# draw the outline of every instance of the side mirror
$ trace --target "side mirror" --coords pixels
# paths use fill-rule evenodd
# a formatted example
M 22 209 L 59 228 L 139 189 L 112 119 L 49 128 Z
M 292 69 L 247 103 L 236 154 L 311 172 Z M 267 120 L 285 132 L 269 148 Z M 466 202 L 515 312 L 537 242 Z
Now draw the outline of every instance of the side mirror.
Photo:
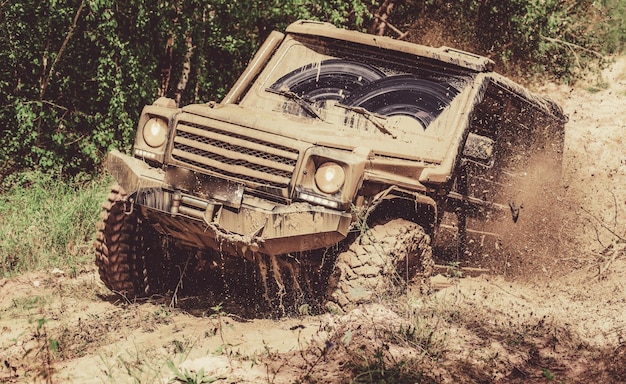
M 472 133 L 469 133 L 468 137 L 467 137 L 463 151 L 463 157 L 488 167 L 493 166 L 493 157 L 495 145 L 495 141 L 487 137 Z

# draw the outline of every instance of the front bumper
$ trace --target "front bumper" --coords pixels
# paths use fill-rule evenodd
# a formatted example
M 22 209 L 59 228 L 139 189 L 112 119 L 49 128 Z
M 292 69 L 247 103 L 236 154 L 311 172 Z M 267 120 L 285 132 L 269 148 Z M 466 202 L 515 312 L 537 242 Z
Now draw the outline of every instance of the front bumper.
M 352 221 L 351 213 L 336 211 L 302 202 L 283 205 L 246 194 L 244 188 L 228 181 L 213 178 L 187 170 L 173 169 L 167 172 L 150 167 L 147 163 L 114 150 L 108 154 L 107 167 L 117 181 L 129 194 L 129 200 L 135 204 L 144 218 L 162 233 L 180 240 L 188 245 L 247 256 L 255 252 L 273 255 L 330 247 L 346 237 Z

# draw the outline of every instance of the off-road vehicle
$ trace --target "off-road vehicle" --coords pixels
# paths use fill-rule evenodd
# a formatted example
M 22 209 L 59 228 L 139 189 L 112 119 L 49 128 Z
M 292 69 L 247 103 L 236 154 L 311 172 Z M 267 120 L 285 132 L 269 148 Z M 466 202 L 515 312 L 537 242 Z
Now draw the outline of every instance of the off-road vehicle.
M 285 33 L 272 32 L 222 102 L 177 106 L 173 99 L 161 98 L 143 108 L 131 156 L 113 150 L 107 157 L 108 168 L 117 181 L 105 205 L 97 231 L 96 260 L 102 281 L 111 290 L 130 297 L 180 290 L 187 278 L 194 280 L 195 288 L 221 280 L 223 285 L 280 309 L 333 305 L 341 311 L 386 291 L 402 282 L 428 289 L 428 278 L 433 269 L 431 238 L 439 243 L 437 250 L 456 252 L 457 260 L 489 258 L 506 248 L 507 240 L 521 236 L 516 225 L 546 225 L 546 217 L 525 217 L 522 205 L 542 201 L 551 186 L 551 171 L 560 167 L 565 117 L 558 105 L 493 72 L 494 63 L 488 58 L 446 47 L 432 48 L 389 38 L 340 29 L 326 23 L 301 21 L 289 25 Z

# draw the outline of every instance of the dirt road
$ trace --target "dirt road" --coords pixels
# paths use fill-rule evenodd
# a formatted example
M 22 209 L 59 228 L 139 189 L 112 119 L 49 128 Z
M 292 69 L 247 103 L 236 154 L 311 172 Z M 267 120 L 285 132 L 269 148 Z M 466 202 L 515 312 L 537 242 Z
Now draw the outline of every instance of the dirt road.
M 410 293 L 396 300 L 369 305 L 342 316 L 330 314 L 276 320 L 240 318 L 225 308 L 184 298 L 174 309 L 166 297 L 139 303 L 125 303 L 102 287 L 93 266 L 86 266 L 73 275 L 66 271 L 50 271 L 0 280 L 0 382 L 107 383 L 136 383 L 199 382 L 201 378 L 221 383 L 431 382 L 444 383 L 463 382 L 542 383 L 552 380 L 569 383 L 606 382 L 626 382 L 626 59 L 620 59 L 598 79 L 571 88 L 549 84 L 538 89 L 561 103 L 569 117 L 565 140 L 563 198 L 568 214 L 561 238 L 563 251 L 545 259 L 526 260 L 531 271 L 542 271 L 507 279 L 501 276 L 443 278 L 446 287 L 425 298 Z

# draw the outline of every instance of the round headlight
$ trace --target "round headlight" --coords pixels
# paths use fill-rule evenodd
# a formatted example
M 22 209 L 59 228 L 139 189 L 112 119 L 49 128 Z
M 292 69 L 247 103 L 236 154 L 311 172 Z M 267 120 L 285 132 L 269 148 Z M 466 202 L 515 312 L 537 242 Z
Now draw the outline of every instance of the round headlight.
M 332 162 L 328 162 L 321 165 L 317 170 L 315 176 L 315 181 L 317 186 L 322 192 L 331 194 L 337 192 L 343 185 L 345 181 L 345 171 L 339 164 Z
M 165 120 L 158 118 L 150 118 L 143 128 L 143 137 L 145 142 L 151 147 L 156 148 L 161 146 L 165 143 L 168 128 L 167 123 Z

